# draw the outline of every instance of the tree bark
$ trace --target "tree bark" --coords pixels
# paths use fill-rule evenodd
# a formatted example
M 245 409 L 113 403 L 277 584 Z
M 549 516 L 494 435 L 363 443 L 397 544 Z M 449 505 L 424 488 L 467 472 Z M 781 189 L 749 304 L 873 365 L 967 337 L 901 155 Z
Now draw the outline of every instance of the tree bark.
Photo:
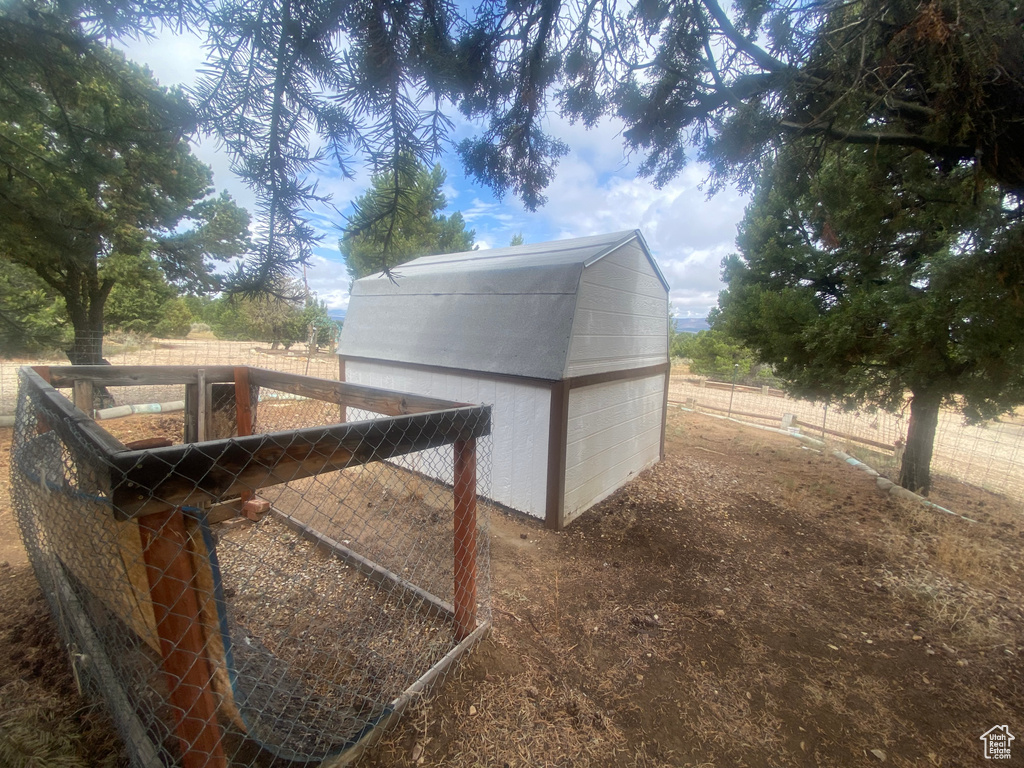
M 77 270 L 69 276 L 69 287 L 63 293 L 74 332 L 74 340 L 70 349 L 66 352 L 70 362 L 74 365 L 96 365 L 104 363 L 102 346 L 105 327 L 104 322 L 104 310 L 106 301 L 113 286 L 113 281 L 109 280 L 100 281 L 94 264 L 83 272 Z
M 930 468 L 933 452 L 933 448 L 942 396 L 932 392 L 913 392 L 912 395 L 906 447 L 901 466 L 899 480 L 901 486 L 927 497 L 930 489 Z

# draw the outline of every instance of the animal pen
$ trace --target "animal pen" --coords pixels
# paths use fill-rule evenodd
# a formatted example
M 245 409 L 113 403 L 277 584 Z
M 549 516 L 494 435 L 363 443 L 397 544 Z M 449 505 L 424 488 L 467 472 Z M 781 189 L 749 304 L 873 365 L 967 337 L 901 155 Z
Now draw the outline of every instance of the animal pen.
M 11 467 L 16 517 L 32 564 L 69 650 L 77 681 L 104 698 L 136 766 L 232 766 L 343 765 L 361 754 L 406 707 L 441 677 L 489 628 L 488 554 L 485 506 L 477 504 L 477 482 L 487 482 L 490 408 L 247 367 L 158 367 L 69 366 L 21 369 Z M 96 387 L 124 403 L 139 386 L 175 391 L 185 407 L 178 436 L 154 435 L 124 444 L 89 417 Z

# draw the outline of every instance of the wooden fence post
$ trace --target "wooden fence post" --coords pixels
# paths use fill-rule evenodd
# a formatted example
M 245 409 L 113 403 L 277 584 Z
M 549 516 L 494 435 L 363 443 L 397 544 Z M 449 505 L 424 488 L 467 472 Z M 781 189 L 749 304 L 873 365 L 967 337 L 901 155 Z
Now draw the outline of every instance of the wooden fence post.
M 248 367 L 234 367 L 234 381 L 235 391 L 237 436 L 251 436 L 253 424 Z
M 223 768 L 227 765 L 216 715 L 216 701 L 212 686 L 212 670 L 206 651 L 200 620 L 201 614 L 196 575 L 192 561 L 182 508 L 175 508 L 139 517 L 138 522 L 151 598 L 154 611 L 170 705 L 174 712 L 176 733 L 181 751 L 183 768 Z
M 476 594 L 477 524 L 476 495 L 476 439 L 454 442 L 454 599 L 456 639 L 460 641 L 469 636 L 476 628 Z

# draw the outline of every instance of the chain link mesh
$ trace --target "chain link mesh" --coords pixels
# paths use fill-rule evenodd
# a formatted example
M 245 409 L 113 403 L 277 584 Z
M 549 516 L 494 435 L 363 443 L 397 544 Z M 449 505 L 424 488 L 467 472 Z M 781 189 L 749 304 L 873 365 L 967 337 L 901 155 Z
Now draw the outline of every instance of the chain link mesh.
M 154 421 L 158 432 L 139 443 L 120 444 L 30 368 L 21 370 L 11 470 L 16 516 L 30 559 L 66 641 L 77 679 L 105 700 L 137 766 L 248 766 L 341 764 L 354 757 L 489 628 L 487 507 L 476 496 L 488 493 L 490 410 L 254 369 L 235 369 L 232 382 L 217 368 L 205 384 L 196 370 L 160 370 L 191 404 L 180 421 Z M 76 369 L 54 369 L 54 384 L 68 384 Z M 118 382 L 119 369 L 108 368 L 104 380 Z M 141 382 L 154 379 L 142 369 L 131 369 Z

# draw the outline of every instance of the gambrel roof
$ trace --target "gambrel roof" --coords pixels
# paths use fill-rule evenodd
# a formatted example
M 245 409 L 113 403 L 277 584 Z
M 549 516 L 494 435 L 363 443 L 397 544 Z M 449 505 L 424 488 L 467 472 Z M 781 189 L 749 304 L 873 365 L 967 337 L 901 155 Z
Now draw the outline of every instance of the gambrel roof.
M 354 282 L 338 351 L 350 356 L 559 381 L 565 375 L 581 278 L 585 271 L 619 249 L 632 248 L 642 253 L 650 269 L 621 275 L 622 283 L 640 282 L 667 297 L 668 285 L 638 229 L 596 236 L 420 258 L 395 268 L 392 280 L 380 273 Z

